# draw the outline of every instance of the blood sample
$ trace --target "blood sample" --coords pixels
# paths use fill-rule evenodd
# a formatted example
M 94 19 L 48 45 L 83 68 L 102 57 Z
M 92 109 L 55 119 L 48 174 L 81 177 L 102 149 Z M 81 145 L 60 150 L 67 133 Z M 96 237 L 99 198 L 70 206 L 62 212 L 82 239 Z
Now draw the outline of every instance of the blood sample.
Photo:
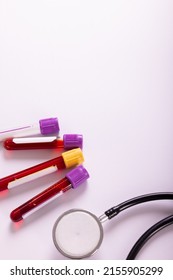
M 26 169 L 8 176 L 1 179 L 0 180 L 0 191 L 2 191 L 6 189 L 10 189 L 14 187 L 23 183 L 25 183 L 32 180 L 51 173 L 58 170 L 59 169 L 69 168 L 82 163 L 84 159 L 82 152 L 80 148 L 76 148 L 68 151 L 61 154 L 61 156 L 55 158 L 39 164 L 35 166 Z
M 59 128 L 58 118 L 49 118 L 47 119 L 41 119 L 38 124 L 26 125 L 28 126 L 14 128 L 9 130 L 1 131 L 0 132 L 0 141 L 2 141 L 10 137 L 16 137 L 14 136 L 21 137 L 27 136 L 40 134 L 43 135 L 47 135 L 58 134 L 60 129 Z
M 85 180 L 89 178 L 89 175 L 86 169 L 81 165 L 68 172 L 64 178 L 59 181 L 43 191 L 20 206 L 11 212 L 10 216 L 12 220 L 12 221 L 17 222 L 23 219 L 26 214 L 31 211 L 35 210 L 38 206 L 47 204 L 49 201 L 64 193 L 68 190 L 72 188 L 74 189 L 81 185 Z
M 44 149 L 53 149 L 60 148 L 69 149 L 78 148 L 82 148 L 83 144 L 83 136 L 80 134 L 64 134 L 62 139 L 56 137 L 56 136 L 42 137 L 38 137 L 18 138 L 12 138 L 6 139 L 4 143 L 4 147 L 8 150 L 17 150 Z

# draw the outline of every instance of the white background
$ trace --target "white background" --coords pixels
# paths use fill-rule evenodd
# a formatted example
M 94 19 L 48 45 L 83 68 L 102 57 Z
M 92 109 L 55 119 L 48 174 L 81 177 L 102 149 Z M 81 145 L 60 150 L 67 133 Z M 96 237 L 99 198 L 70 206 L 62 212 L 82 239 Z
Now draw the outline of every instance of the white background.
M 85 166 L 90 174 L 88 182 L 76 190 L 68 192 L 26 219 L 23 223 L 15 224 L 10 221 L 9 215 L 12 210 L 36 194 L 64 176 L 64 172 L 56 173 L 15 188 L 9 192 L 1 192 L 0 197 L 0 259 L 65 259 L 56 250 L 53 244 L 51 234 L 54 223 L 60 214 L 71 208 L 83 208 L 92 212 L 99 216 L 107 209 L 125 200 L 141 194 L 160 191 L 172 191 L 173 183 L 173 130 L 172 126 L 173 86 L 172 76 L 173 72 L 173 4 L 172 0 L 116 1 L 78 1 L 38 0 L 24 1 L 0 0 L 0 130 L 34 123 L 43 118 L 58 117 L 62 133 L 83 133 L 84 145 Z M 154 223 L 172 213 L 172 202 L 161 201 L 138 206 L 128 210 L 104 225 L 105 238 L 100 249 L 91 259 L 125 259 L 132 246 L 142 233 Z M 57 151 L 7 151 L 0 145 L 0 178 L 60 155 Z M 172 225 L 152 238 L 137 257 L 141 259 L 173 259 Z

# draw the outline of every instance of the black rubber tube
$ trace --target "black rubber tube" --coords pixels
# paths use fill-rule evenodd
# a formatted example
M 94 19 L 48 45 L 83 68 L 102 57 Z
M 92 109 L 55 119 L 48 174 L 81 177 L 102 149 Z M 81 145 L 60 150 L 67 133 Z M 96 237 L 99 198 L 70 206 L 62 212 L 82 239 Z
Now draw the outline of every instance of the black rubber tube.
M 137 241 L 132 248 L 127 257 L 126 260 L 134 260 L 141 249 L 149 239 L 159 231 L 172 224 L 173 224 L 173 215 L 171 215 L 161 220 L 157 223 L 150 227 Z
M 110 219 L 111 219 L 117 215 L 122 211 L 127 209 L 128 208 L 142 203 L 147 202 L 158 200 L 173 200 L 173 193 L 171 192 L 160 192 L 156 193 L 152 193 L 139 196 L 128 200 L 121 203 L 116 206 L 113 207 L 106 211 L 105 210 L 105 215 Z M 155 234 L 159 231 L 173 223 L 173 215 L 167 217 L 150 227 L 137 241 L 132 248 L 127 257 L 126 260 L 134 260 L 137 255 L 146 242 Z

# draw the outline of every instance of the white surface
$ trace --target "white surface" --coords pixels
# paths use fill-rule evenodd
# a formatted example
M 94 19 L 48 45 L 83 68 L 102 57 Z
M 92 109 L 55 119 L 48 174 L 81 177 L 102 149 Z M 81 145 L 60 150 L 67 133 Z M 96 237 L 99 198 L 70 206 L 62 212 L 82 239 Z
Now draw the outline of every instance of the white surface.
M 52 240 L 52 228 L 58 216 L 71 208 L 83 208 L 99 216 L 110 207 L 132 197 L 149 192 L 173 190 L 173 112 L 173 83 L 172 79 L 173 67 L 173 4 L 172 0 L 116 1 L 45 1 L 34 0 L 26 1 L 0 0 L 0 92 L 1 96 L 0 109 L 0 130 L 36 123 L 40 119 L 48 117 L 59 117 L 61 136 L 65 133 L 81 133 L 84 137 L 84 146 L 85 166 L 90 174 L 90 179 L 79 188 L 68 192 L 29 217 L 23 223 L 15 224 L 10 221 L 9 215 L 12 210 L 65 175 L 63 171 L 49 175 L 0 194 L 1 209 L 0 214 L 0 259 L 65 259 L 57 251 Z M 159 220 L 172 213 L 172 201 L 150 203 L 129 209 L 110 222 L 104 224 L 104 241 L 99 251 L 89 259 L 125 259 L 133 244 L 146 229 Z M 0 148 L 0 178 L 54 157 L 59 151 L 6 151 L 1 143 Z M 172 236 L 173 226 L 170 226 L 151 240 L 140 253 L 138 259 L 173 259 Z

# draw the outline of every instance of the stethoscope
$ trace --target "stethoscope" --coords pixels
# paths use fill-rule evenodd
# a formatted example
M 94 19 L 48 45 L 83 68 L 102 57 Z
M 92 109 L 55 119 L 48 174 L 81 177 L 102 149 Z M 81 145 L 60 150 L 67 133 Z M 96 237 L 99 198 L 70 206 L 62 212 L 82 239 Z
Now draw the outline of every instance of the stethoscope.
M 158 192 L 139 196 L 128 200 L 121 203 L 115 206 L 104 212 L 104 214 L 99 217 L 88 211 L 80 209 L 72 209 L 65 212 L 57 219 L 54 225 L 52 234 L 54 243 L 59 252 L 65 256 L 72 259 L 80 259 L 87 258 L 95 253 L 101 245 L 103 240 L 103 228 L 102 224 L 106 221 L 111 219 L 127 208 L 146 202 L 157 200 L 173 200 L 173 192 Z M 151 237 L 159 231 L 173 223 L 173 214 L 156 223 L 147 230 L 142 235 L 137 241 L 132 248 L 127 256 L 126 260 L 134 260 L 141 249 Z

